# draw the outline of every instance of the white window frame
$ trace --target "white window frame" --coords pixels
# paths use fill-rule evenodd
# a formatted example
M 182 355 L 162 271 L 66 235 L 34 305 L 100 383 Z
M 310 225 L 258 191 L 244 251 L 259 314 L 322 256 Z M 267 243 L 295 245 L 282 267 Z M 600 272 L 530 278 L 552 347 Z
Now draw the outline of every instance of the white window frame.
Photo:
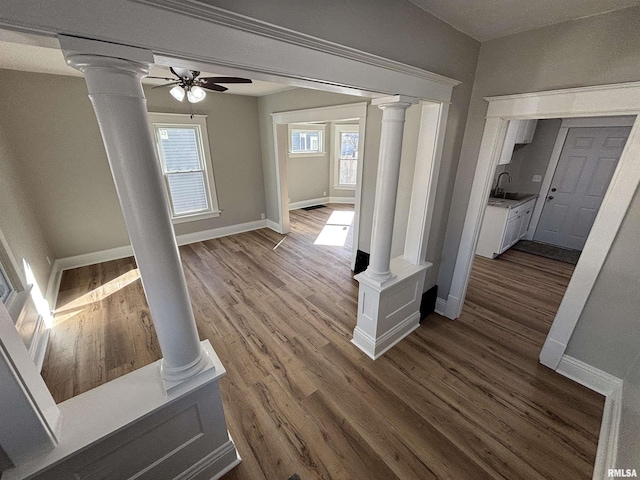
M 341 133 L 360 133 L 359 124 L 336 124 L 334 127 L 334 137 L 333 160 L 333 189 L 338 190 L 355 190 L 357 185 L 357 180 L 355 185 L 340 184 L 340 169 L 341 137 Z M 361 159 L 359 158 L 361 149 L 360 143 L 358 147 L 357 169 L 360 168 Z
M 206 115 L 198 115 L 159 113 L 148 113 L 148 119 L 150 127 L 156 146 L 160 166 L 164 180 L 166 197 L 170 207 L 172 218 L 174 224 L 196 221 L 211 218 L 219 217 L 221 213 L 219 209 L 215 184 L 207 130 Z M 197 127 L 197 135 L 200 139 L 199 152 L 203 162 L 202 168 L 208 205 L 207 209 L 191 213 L 175 214 L 168 181 L 168 175 L 165 169 L 163 154 L 157 132 L 159 128 L 193 127 Z
M 324 156 L 326 151 L 325 144 L 325 125 L 311 124 L 288 124 L 288 151 L 289 157 L 315 157 Z M 294 131 L 318 132 L 320 140 L 319 151 L 301 152 L 293 152 L 292 135 Z

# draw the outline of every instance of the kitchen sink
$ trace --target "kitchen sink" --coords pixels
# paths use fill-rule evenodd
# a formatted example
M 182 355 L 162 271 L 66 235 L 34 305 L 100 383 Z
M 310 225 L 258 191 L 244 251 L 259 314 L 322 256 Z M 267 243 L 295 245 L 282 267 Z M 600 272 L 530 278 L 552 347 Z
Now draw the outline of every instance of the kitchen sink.
M 500 195 L 496 196 L 492 196 L 492 198 L 498 199 L 517 200 L 521 200 L 530 196 L 531 196 L 531 194 L 525 193 L 511 192 L 507 192 L 507 193 Z

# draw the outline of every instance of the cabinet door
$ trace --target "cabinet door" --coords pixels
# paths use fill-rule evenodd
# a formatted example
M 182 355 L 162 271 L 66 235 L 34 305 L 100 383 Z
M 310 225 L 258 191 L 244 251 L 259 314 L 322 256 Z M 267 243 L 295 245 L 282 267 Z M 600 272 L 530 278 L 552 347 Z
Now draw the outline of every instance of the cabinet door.
M 515 138 L 515 144 L 526 144 L 531 143 L 534 135 L 537 124 L 537 120 L 516 120 L 518 126 Z
M 517 216 L 509 219 L 507 222 L 500 252 L 501 253 L 509 248 L 518 240 L 519 228 L 520 223 L 522 216 Z
M 526 143 L 527 144 L 532 142 L 535 132 L 538 120 L 527 120 L 526 123 L 523 141 L 522 143 Z
M 516 138 L 521 121 L 515 120 L 511 120 L 508 125 L 504 143 L 498 164 L 499 165 L 510 164 L 512 155 L 514 147 L 516 143 Z
M 518 240 L 519 239 L 523 238 L 526 234 L 528 230 L 533 211 L 534 204 L 531 204 L 522 212 L 521 217 L 522 219 L 519 228 Z

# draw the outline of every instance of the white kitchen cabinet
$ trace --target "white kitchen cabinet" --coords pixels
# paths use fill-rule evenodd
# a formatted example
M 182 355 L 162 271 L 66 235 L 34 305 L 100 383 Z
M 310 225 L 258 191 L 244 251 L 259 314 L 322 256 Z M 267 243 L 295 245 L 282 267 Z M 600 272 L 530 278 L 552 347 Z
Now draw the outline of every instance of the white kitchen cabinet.
M 494 258 L 508 249 L 525 236 L 527 232 L 531 218 L 536 199 L 534 198 L 522 204 L 511 208 L 488 205 L 486 210 L 485 215 L 481 228 L 478 243 L 476 250 L 476 254 L 490 258 Z
M 516 144 L 526 144 L 531 143 L 534 135 L 537 124 L 537 120 L 511 120 L 508 125 L 505 140 L 498 164 L 498 165 L 502 165 L 510 163 L 512 158 L 513 150 Z

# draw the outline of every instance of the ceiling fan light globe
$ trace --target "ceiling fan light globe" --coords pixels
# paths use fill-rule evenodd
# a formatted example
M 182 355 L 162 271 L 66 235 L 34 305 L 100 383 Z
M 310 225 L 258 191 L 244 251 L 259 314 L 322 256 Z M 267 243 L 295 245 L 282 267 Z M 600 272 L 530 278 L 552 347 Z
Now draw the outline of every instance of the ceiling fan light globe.
M 203 100 L 206 96 L 206 91 L 202 88 L 198 86 L 193 86 L 187 93 L 187 98 L 190 103 L 197 103 Z
M 177 85 L 170 89 L 170 94 L 177 100 L 181 102 L 182 102 L 185 96 L 185 92 L 183 88 Z

